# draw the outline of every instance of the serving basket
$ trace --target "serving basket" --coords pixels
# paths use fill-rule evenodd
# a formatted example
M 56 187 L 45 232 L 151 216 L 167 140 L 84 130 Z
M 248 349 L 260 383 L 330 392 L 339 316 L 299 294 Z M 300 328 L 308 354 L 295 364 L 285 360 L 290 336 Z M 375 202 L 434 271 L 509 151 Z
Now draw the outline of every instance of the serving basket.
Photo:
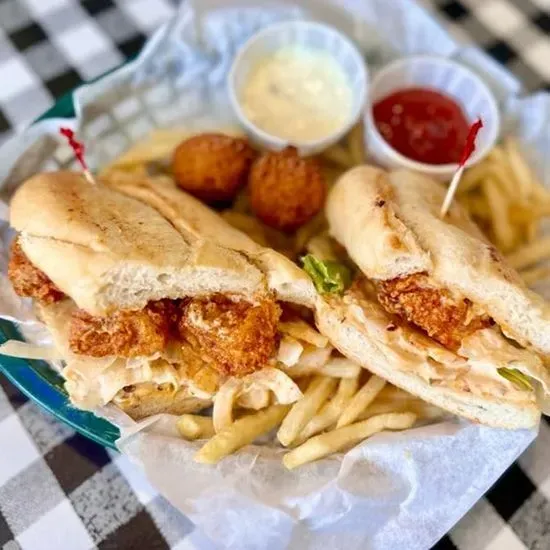
M 75 116 L 84 113 L 78 100 L 85 100 L 84 114 L 114 121 L 113 108 L 102 114 L 103 94 L 112 82 L 122 82 L 138 64 L 158 54 L 159 63 L 142 69 L 143 80 L 161 78 L 158 74 L 176 75 L 174 81 L 187 79 L 188 89 L 195 92 L 167 105 L 168 109 L 192 109 L 204 90 L 192 87 L 216 55 L 221 56 L 215 70 L 202 75 L 205 80 L 224 79 L 238 44 L 243 44 L 254 32 L 275 21 L 303 17 L 301 10 L 318 11 L 313 18 L 334 25 L 356 40 L 372 71 L 399 56 L 425 53 L 446 56 L 467 65 L 479 74 L 491 88 L 504 114 L 503 132 L 513 131 L 539 175 L 550 185 L 550 143 L 539 138 L 550 125 L 550 94 L 525 97 L 519 82 L 480 50 L 458 44 L 421 8 L 410 0 L 393 0 L 389 9 L 387 0 L 332 0 L 332 11 L 319 13 L 321 1 L 265 2 L 269 9 L 264 10 L 251 0 L 238 1 L 254 12 L 249 21 L 230 11 L 227 21 L 211 19 L 202 36 L 194 35 L 195 43 L 210 40 L 221 49 L 208 50 L 205 55 L 195 55 L 185 43 L 173 46 L 180 57 L 167 61 L 161 48 L 171 32 L 183 35 L 190 18 L 200 19 L 208 9 L 225 9 L 228 0 L 197 0 L 195 13 L 190 16 L 182 11 L 176 26 L 169 23 L 154 35 L 138 58 L 101 77 L 92 86 L 84 85 L 78 90 L 76 104 L 73 92 L 64 96 L 40 118 L 25 138 L 4 146 L 4 158 L 11 166 L 0 166 L 0 181 L 7 177 L 7 186 L 29 176 L 30 166 L 23 167 L 23 177 L 13 176 L 21 168 L 12 157 L 29 153 L 28 159 L 49 150 L 49 169 L 75 168 L 68 146 L 62 154 L 56 150 L 58 142 L 52 139 L 42 151 L 33 151 L 31 138 L 54 133 L 60 118 L 75 127 Z M 379 539 L 383 534 L 388 542 L 397 534 L 399 515 L 389 505 L 385 508 L 364 492 L 349 498 L 359 484 L 344 477 L 359 464 L 356 477 L 366 484 L 384 483 L 385 479 L 368 468 L 368 449 L 356 448 L 343 458 L 311 465 L 310 474 L 287 472 L 260 453 L 252 458 L 244 452 L 226 459 L 218 469 L 194 471 L 190 454 L 169 462 L 166 442 L 162 435 L 155 436 L 162 451 L 147 461 L 140 443 L 147 434 L 135 434 L 122 450 L 135 453 L 154 485 L 185 514 L 209 534 L 223 541 L 231 539 L 218 529 L 241 524 L 238 541 L 259 541 L 257 547 L 268 547 L 262 527 L 276 531 L 278 545 L 299 525 L 317 532 L 315 536 L 324 540 L 327 515 L 332 512 L 331 521 L 340 542 L 350 525 L 361 525 L 365 536 L 368 527 Z M 465 467 L 457 474 L 449 464 L 444 474 L 463 475 L 454 489 L 459 493 L 435 494 L 442 517 L 433 506 L 428 517 L 421 494 L 425 487 L 413 487 L 406 476 L 402 476 L 403 491 L 412 490 L 406 499 L 415 505 L 416 515 L 407 516 L 408 535 L 434 543 L 471 507 L 533 439 L 534 433 L 502 433 L 456 421 L 452 437 L 434 427 L 432 435 L 443 458 L 449 457 L 445 445 L 452 445 L 452 451 Z M 79 432 L 102 445 L 115 449 L 120 432 L 118 428 L 106 420 L 71 407 L 60 375 L 45 362 L 0 356 L 0 372 L 36 403 Z M 95 168 L 108 163 L 103 154 L 107 148 L 120 147 L 119 154 L 130 145 L 129 134 L 120 136 L 120 125 L 115 127 L 104 143 L 99 132 Z M 468 442 L 457 433 L 467 424 L 481 451 L 469 461 L 462 458 Z M 16 325 L 7 320 L 0 320 L 0 341 L 23 338 Z M 342 476 L 323 483 L 339 459 L 349 462 Z M 94 138 L 86 129 L 79 128 L 84 142 L 93 144 Z M 414 461 L 413 441 L 403 452 L 409 461 Z M 120 93 L 108 99 L 122 103 L 132 98 Z M 246 478 L 228 479 L 233 472 L 246 472 Z M 164 126 L 159 118 L 148 122 L 152 128 Z M 381 489 L 391 495 L 395 487 L 389 482 Z M 362 10 L 363 20 L 349 15 L 355 10 Z M 272 519 L 274 527 L 261 519 L 264 513 Z M 342 506 L 328 509 L 327 500 Z M 270 495 L 269 503 L 261 501 L 261 495 Z M 210 490 L 213 485 L 224 490 L 217 493 Z M 395 435 L 392 449 L 400 447 Z M 384 526 L 379 514 L 387 513 Z M 174 88 L 170 88 L 168 97 L 174 97 Z

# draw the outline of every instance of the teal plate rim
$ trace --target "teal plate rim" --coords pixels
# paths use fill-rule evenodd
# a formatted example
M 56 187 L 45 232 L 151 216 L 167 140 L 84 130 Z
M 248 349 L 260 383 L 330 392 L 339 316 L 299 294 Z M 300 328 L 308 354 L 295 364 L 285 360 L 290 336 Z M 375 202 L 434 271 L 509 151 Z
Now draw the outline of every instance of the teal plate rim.
M 0 356 L 0 372 L 16 387 L 31 400 L 50 413 L 59 420 L 68 425 L 84 436 L 101 445 L 116 450 L 115 441 L 121 436 L 118 428 L 109 422 L 96 416 L 92 412 L 80 410 L 71 405 L 64 387 L 63 378 L 44 361 L 23 359 L 5 356 Z M 131 61 L 133 56 L 123 64 L 99 76 L 90 82 L 84 83 L 60 97 L 52 107 L 38 118 L 36 122 L 52 118 L 71 118 L 75 116 L 73 100 L 73 92 L 80 87 L 103 77 Z M 5 320 L 0 320 L 0 344 L 9 339 L 23 340 L 15 324 Z

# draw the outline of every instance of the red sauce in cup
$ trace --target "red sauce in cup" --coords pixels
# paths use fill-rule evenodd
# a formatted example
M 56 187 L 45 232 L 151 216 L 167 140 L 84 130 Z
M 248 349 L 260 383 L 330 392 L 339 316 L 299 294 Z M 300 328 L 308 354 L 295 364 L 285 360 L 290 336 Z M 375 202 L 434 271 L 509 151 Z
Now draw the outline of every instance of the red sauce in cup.
M 451 98 L 438 91 L 421 88 L 406 88 L 393 93 L 373 104 L 373 116 L 377 129 L 386 141 L 397 151 L 411 160 L 434 165 L 459 162 L 466 142 L 470 124 L 460 106 Z

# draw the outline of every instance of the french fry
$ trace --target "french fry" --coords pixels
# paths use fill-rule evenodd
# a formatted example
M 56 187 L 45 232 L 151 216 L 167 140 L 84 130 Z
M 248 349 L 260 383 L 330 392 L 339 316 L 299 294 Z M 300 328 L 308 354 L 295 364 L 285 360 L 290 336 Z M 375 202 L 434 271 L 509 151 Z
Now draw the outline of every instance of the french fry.
M 194 460 L 199 463 L 208 464 L 214 464 L 246 445 L 251 443 L 260 436 L 268 432 L 279 425 L 291 407 L 287 405 L 274 405 L 256 413 L 242 417 L 235 421 L 232 425 L 218 433 L 207 442 L 195 455 Z
M 144 165 L 152 162 L 156 162 L 170 159 L 175 149 L 181 141 L 190 135 L 188 131 L 187 133 L 175 133 L 168 137 L 161 138 L 151 137 L 135 144 L 113 162 L 106 167 L 111 168 L 117 167 L 120 168 L 138 165 Z
M 149 173 L 146 164 L 134 164 L 125 166 L 110 165 L 104 168 L 99 173 L 97 177 L 107 183 L 115 182 L 118 180 L 139 177 L 148 177 Z
M 302 399 L 293 405 L 289 413 L 282 422 L 277 434 L 277 438 L 283 446 L 289 446 L 303 429 L 332 393 L 337 383 L 336 379 L 318 376 L 313 379 L 309 385 Z
M 301 319 L 296 321 L 280 322 L 279 327 L 280 332 L 287 334 L 297 339 L 310 344 L 318 348 L 325 348 L 329 343 L 328 338 L 320 334 L 317 330 Z
M 283 335 L 280 342 L 277 358 L 277 361 L 281 363 L 286 367 L 292 367 L 297 364 L 304 349 L 303 345 L 295 339 L 287 335 Z
M 363 164 L 368 160 L 365 153 L 364 134 L 364 129 L 363 124 L 360 122 L 354 126 L 349 133 L 347 139 L 347 144 L 349 153 L 354 166 Z
M 397 403 L 406 401 L 410 401 L 413 396 L 406 391 L 399 388 L 388 383 L 385 386 L 378 395 L 373 403 L 386 402 Z
M 235 401 L 243 387 L 243 379 L 230 378 L 220 387 L 214 399 L 213 410 L 212 415 L 214 428 L 216 432 L 219 432 L 231 425 L 233 422 L 233 410 Z
M 408 399 L 398 400 L 395 402 L 388 401 L 374 402 L 361 414 L 358 420 L 364 420 L 382 414 L 411 412 L 417 415 L 417 420 L 434 420 L 443 417 L 448 413 L 436 406 L 423 401 L 410 395 Z
M 486 162 L 482 162 L 464 171 L 460 184 L 457 190 L 457 195 L 464 195 L 477 188 L 488 175 L 488 166 Z
M 338 256 L 333 241 L 326 235 L 321 234 L 316 236 L 309 240 L 306 247 L 308 252 L 320 260 L 325 261 L 338 260 Z
M 372 375 L 367 382 L 353 397 L 342 413 L 337 422 L 336 427 L 339 428 L 352 424 L 371 403 L 382 390 L 386 384 L 385 380 L 375 375 Z
M 303 350 L 298 361 L 291 366 L 280 367 L 282 370 L 290 376 L 295 378 L 315 374 L 320 374 L 321 369 L 329 360 L 332 350 L 330 346 L 323 348 L 318 348 L 308 344 L 303 344 Z
M 343 378 L 347 379 L 356 377 L 361 369 L 361 367 L 352 362 L 344 364 L 333 364 L 331 359 L 325 364 L 320 366 L 310 365 L 301 365 L 297 364 L 289 367 L 285 366 L 279 367 L 287 374 L 295 378 L 299 378 L 312 375 L 316 375 L 325 376 L 338 379 Z M 340 360 L 340 358 L 334 358 L 334 360 Z
M 518 192 L 518 187 L 509 170 L 508 171 L 505 164 L 492 162 L 489 167 L 489 172 L 495 180 L 501 191 L 507 198 L 509 202 L 513 202 L 515 198 L 520 203 L 522 198 Z
M 176 424 L 179 434 L 185 439 L 190 441 L 198 439 L 204 439 L 212 437 L 215 433 L 212 418 L 204 416 L 189 414 L 184 414 L 178 418 Z
M 516 234 L 512 225 L 509 220 L 508 205 L 507 199 L 501 192 L 494 178 L 490 177 L 483 181 L 482 186 L 485 195 L 490 209 L 492 225 L 497 246 L 505 253 L 512 249 L 516 240 Z
M 283 464 L 289 470 L 324 457 L 348 447 L 355 445 L 371 436 L 384 430 L 403 430 L 412 427 L 417 417 L 412 413 L 391 413 L 375 416 L 366 420 L 337 429 L 333 431 L 318 435 L 308 440 L 298 447 L 285 454 L 283 458 Z
M 467 209 L 470 215 L 487 220 L 491 220 L 491 215 L 487 201 L 485 195 L 467 195 L 459 198 L 460 203 Z
M 447 413 L 434 405 L 430 404 L 415 396 L 390 384 L 386 384 L 384 388 L 375 399 L 360 416 L 358 420 L 364 420 L 373 416 L 393 412 L 412 412 L 416 414 L 419 419 L 423 419 L 430 420 L 442 417 Z
M 346 358 L 335 357 L 328 360 L 319 370 L 320 374 L 327 376 L 345 379 L 352 379 L 357 378 L 362 370 L 362 368 L 355 362 Z
M 550 256 L 550 237 L 543 237 L 523 247 L 506 257 L 509 264 L 517 270 L 522 270 Z
M 513 205 L 510 214 L 511 222 L 519 224 L 525 224 L 542 217 L 550 216 L 550 202 L 541 201 L 537 200 L 535 203 L 531 203 L 528 205 Z
M 325 365 L 331 356 L 332 351 L 332 347 L 328 346 L 322 348 L 318 348 L 309 344 L 304 344 L 304 350 L 300 358 L 296 367 L 318 369 Z
M 347 378 L 341 379 L 335 396 L 323 406 L 319 412 L 309 421 L 296 440 L 295 443 L 299 445 L 314 435 L 335 425 L 341 413 L 350 399 L 356 393 L 359 383 L 359 376 L 352 378 Z
M 320 233 L 326 228 L 327 223 L 323 211 L 317 215 L 310 221 L 298 229 L 294 238 L 294 248 L 296 252 L 302 252 L 311 238 Z
M 536 186 L 534 182 L 534 175 L 521 154 L 516 139 L 509 137 L 504 141 L 504 148 L 508 164 L 516 182 L 520 196 L 525 200 L 532 196 Z
M 346 170 L 354 166 L 354 161 L 350 153 L 350 151 L 341 145 L 336 144 L 326 149 L 322 154 L 321 158 L 328 161 L 333 163 Z
M 225 210 L 221 215 L 230 225 L 247 234 L 253 241 L 262 246 L 268 247 L 269 245 L 263 226 L 259 220 L 250 215 L 232 210 Z
M 126 151 L 111 164 L 107 168 L 146 164 L 170 159 L 175 149 L 182 141 L 195 135 L 207 131 L 206 129 L 197 129 L 193 130 L 177 128 L 170 129 L 158 129 L 153 131 L 143 140 L 138 142 Z M 216 132 L 236 136 L 243 136 L 242 130 L 229 126 L 225 128 L 215 130 Z
M 539 231 L 539 220 L 535 219 L 527 223 L 525 227 L 525 238 L 527 243 L 531 243 L 535 241 L 538 235 Z
M 322 171 L 325 182 L 328 189 L 331 189 L 339 178 L 340 178 L 345 171 L 340 168 L 335 168 L 331 165 L 324 164 L 322 167 Z
M 550 266 L 539 266 L 524 271 L 520 271 L 520 274 L 526 285 L 532 285 L 537 282 L 543 280 L 550 278 Z

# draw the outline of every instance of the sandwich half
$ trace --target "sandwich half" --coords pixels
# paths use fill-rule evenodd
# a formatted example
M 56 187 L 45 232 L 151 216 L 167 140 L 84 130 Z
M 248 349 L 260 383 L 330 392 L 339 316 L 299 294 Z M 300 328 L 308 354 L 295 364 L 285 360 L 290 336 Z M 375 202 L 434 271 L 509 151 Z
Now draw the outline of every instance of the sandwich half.
M 489 425 L 508 428 L 524 428 L 536 425 L 550 386 L 550 376 L 546 365 L 550 351 L 550 307 L 543 298 L 529 290 L 458 204 L 454 204 L 444 219 L 438 217 L 446 188 L 431 179 L 404 170 L 389 172 L 370 166 L 360 166 L 343 175 L 330 192 L 326 208 L 330 235 L 340 246 L 331 249 L 344 252 L 345 259 L 354 265 L 356 272 L 352 285 L 342 297 L 326 297 L 318 310 L 318 326 L 341 352 L 403 389 L 455 414 Z
M 17 294 L 33 299 L 38 315 L 52 333 L 57 355 L 64 363 L 63 374 L 72 403 L 79 408 L 92 409 L 113 402 L 136 419 L 162 412 L 178 414 L 202 409 L 221 397 L 250 408 L 263 408 L 272 401 L 286 404 L 296 401 L 302 393 L 285 371 L 289 369 L 304 374 L 321 370 L 338 354 L 312 322 L 316 293 L 310 278 L 289 260 L 274 251 L 260 247 L 205 206 L 160 178 L 154 183 L 146 178 L 90 185 L 79 173 L 54 172 L 35 175 L 18 189 L 10 205 L 10 221 L 16 232 L 8 274 Z M 0 352 L 11 354 L 9 343 Z

